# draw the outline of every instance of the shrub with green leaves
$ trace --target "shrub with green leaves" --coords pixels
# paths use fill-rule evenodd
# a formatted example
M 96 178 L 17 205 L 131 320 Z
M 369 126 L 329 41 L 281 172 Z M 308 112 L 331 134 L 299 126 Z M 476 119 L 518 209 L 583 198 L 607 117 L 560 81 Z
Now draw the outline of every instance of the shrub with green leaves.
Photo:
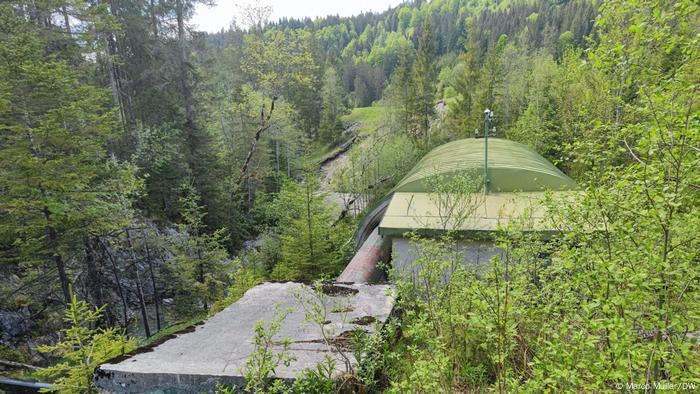
M 221 311 L 238 300 L 244 295 L 246 291 L 259 284 L 263 281 L 263 278 L 255 272 L 252 268 L 242 266 L 241 261 L 237 258 L 234 262 L 234 267 L 233 272 L 229 274 L 230 280 L 233 284 L 227 288 L 225 297 L 218 300 L 213 304 L 208 314 L 211 316 Z
M 420 268 L 412 281 L 399 284 L 403 336 L 397 351 L 399 360 L 390 371 L 393 391 L 489 389 L 501 392 L 607 392 L 628 384 L 670 387 L 679 383 L 700 385 L 698 259 L 700 224 L 700 115 L 696 98 L 700 84 L 698 44 L 697 2 L 686 0 L 671 2 L 653 0 L 603 1 L 596 21 L 598 40 L 587 54 L 587 62 L 576 66 L 595 78 L 596 102 L 579 109 L 588 129 L 566 148 L 576 160 L 570 164 L 580 175 L 581 194 L 568 200 L 548 202 L 552 238 L 546 241 L 513 228 L 505 228 L 495 237 L 504 257 L 494 259 L 489 270 L 479 275 L 458 267 L 446 281 L 441 276 L 443 270 L 454 266 L 451 239 L 421 240 Z
M 288 338 L 281 339 L 282 350 L 276 353 L 274 349 L 278 344 L 273 338 L 279 333 L 281 326 L 289 311 L 285 310 L 278 310 L 272 320 L 265 325 L 263 321 L 257 321 L 255 328 L 254 342 L 255 348 L 253 352 L 249 357 L 243 370 L 244 376 L 247 382 L 246 391 L 253 393 L 282 393 L 287 392 L 288 388 L 283 381 L 275 378 L 275 371 L 279 365 L 289 366 L 295 359 L 289 352 L 291 343 Z

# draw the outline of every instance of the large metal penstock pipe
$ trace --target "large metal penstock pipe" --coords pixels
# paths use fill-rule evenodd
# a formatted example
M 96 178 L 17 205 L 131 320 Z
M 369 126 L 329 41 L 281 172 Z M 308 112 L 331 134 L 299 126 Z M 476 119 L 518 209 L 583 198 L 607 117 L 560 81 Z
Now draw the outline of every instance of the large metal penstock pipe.
M 389 254 L 389 242 L 379 235 L 378 227 L 376 227 L 362 245 L 345 269 L 337 279 L 338 282 L 362 283 L 371 283 L 381 281 L 384 277 L 384 272 L 376 266 L 378 263 L 385 260 Z

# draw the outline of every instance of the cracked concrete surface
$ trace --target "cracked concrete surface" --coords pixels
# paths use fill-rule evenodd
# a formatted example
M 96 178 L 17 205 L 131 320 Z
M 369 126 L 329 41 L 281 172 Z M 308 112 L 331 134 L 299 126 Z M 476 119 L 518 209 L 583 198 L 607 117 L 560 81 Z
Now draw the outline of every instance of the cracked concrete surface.
M 160 344 L 149 350 L 114 363 L 103 364 L 95 372 L 96 382 L 102 393 L 171 393 L 212 392 L 218 383 L 244 387 L 243 369 L 249 356 L 254 350 L 253 338 L 256 321 L 270 322 L 279 310 L 291 309 L 274 340 L 281 344 L 273 351 L 282 352 L 282 339 L 287 338 L 291 341 L 290 354 L 296 359 L 288 366 L 280 365 L 276 370 L 276 377 L 290 381 L 305 369 L 313 368 L 328 355 L 336 360 L 336 373 L 340 374 L 344 369 L 344 361 L 340 354 L 326 344 L 324 338 L 346 337 L 348 332 L 358 327 L 373 333 L 389 316 L 393 307 L 395 289 L 392 285 L 342 284 L 329 285 L 323 298 L 327 315 L 323 333 L 318 324 L 307 321 L 305 311 L 298 299 L 305 299 L 307 307 L 312 300 L 319 302 L 310 287 L 298 283 L 288 282 L 284 283 L 265 283 L 251 289 L 238 301 L 190 331 L 179 335 Z M 347 356 L 354 362 L 348 351 Z

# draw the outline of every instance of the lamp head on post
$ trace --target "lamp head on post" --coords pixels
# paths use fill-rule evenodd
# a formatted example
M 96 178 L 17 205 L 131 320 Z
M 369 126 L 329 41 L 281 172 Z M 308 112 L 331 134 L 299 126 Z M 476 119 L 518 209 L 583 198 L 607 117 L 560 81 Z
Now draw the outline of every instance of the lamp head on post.
M 484 110 L 485 119 L 483 120 L 490 122 L 493 120 L 493 111 L 492 111 L 488 108 Z
M 484 130 L 479 130 L 478 128 L 474 130 L 474 138 L 481 138 L 496 137 L 496 130 L 495 126 L 490 128 L 488 127 L 492 125 L 494 112 L 488 108 L 484 110 Z
M 488 195 L 489 189 L 489 185 L 490 181 L 488 175 L 488 139 L 490 132 L 489 127 L 492 123 L 494 112 L 488 108 L 484 110 L 484 174 L 484 193 Z M 492 130 L 495 136 L 495 126 Z

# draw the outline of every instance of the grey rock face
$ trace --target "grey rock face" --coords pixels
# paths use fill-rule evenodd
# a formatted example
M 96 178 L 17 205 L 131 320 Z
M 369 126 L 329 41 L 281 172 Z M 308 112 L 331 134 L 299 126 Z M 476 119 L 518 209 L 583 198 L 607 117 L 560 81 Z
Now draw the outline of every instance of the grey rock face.
M 20 311 L 0 311 L 0 339 L 4 341 L 11 341 L 27 333 L 30 328 L 29 317 L 29 312 L 25 310 Z

